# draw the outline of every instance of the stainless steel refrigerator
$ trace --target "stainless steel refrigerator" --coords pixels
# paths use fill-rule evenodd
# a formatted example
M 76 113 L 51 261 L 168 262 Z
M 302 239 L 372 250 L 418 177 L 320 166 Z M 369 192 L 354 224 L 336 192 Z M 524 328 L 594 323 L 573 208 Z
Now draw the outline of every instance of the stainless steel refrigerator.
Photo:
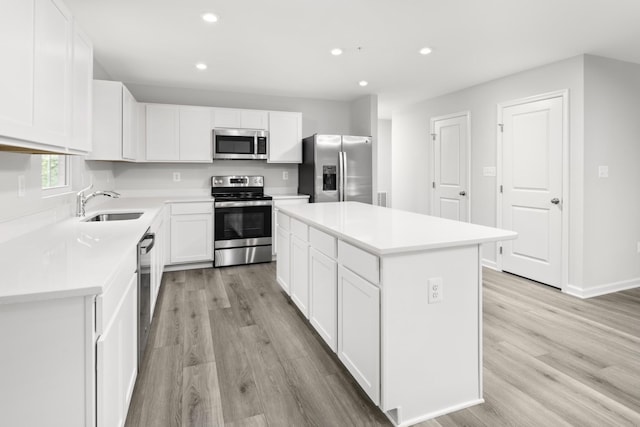
M 299 166 L 299 193 L 310 195 L 310 203 L 324 202 L 355 201 L 372 204 L 372 138 L 361 136 L 333 135 L 315 135 L 303 139 L 303 162 Z

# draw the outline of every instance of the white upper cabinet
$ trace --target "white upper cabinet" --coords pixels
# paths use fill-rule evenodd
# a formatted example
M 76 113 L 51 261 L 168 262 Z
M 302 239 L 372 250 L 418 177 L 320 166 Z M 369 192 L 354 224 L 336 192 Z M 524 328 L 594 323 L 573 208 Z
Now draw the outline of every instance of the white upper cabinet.
M 175 105 L 147 104 L 146 109 L 146 157 L 147 161 L 174 161 L 179 159 L 180 148 L 179 145 L 179 106 Z
M 92 48 L 89 40 L 74 30 L 72 16 L 62 2 L 55 0 L 4 0 L 2 4 L 0 50 L 3 58 L 0 75 L 0 137 L 4 146 L 20 148 L 34 152 L 41 151 L 63 153 L 88 151 L 91 142 L 87 140 L 91 124 L 87 118 L 90 114 L 90 85 L 92 69 Z
M 121 82 L 94 80 L 93 85 L 93 150 L 87 158 L 93 160 L 136 160 L 138 131 L 138 122 L 137 103 L 126 87 Z
M 272 163 L 302 163 L 302 114 L 294 112 L 281 112 L 271 111 L 268 116 L 269 118 L 269 143 L 268 158 L 267 162 Z
M 212 162 L 211 123 L 211 108 L 157 104 L 148 104 L 146 119 L 146 161 L 198 162 Z
M 268 130 L 268 112 L 259 110 L 228 109 L 226 108 L 213 108 L 213 128 L 234 128 L 253 129 Z
M 212 147 L 211 138 L 212 134 L 211 117 L 211 108 L 197 107 L 181 106 L 179 113 L 180 138 L 179 143 L 180 148 L 179 155 L 179 160 L 184 161 L 197 161 L 212 162 Z
M 93 71 L 93 50 L 92 43 L 81 30 L 74 25 L 73 43 L 72 62 L 73 66 L 72 71 L 72 119 L 71 140 L 69 147 L 76 150 L 90 152 L 92 148 L 92 93 Z

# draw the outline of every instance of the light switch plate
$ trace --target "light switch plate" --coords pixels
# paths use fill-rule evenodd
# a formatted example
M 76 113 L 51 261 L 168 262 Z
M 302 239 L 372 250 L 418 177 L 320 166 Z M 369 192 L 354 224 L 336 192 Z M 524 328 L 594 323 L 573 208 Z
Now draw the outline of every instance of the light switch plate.
M 282 179 L 284 180 L 288 180 L 289 178 L 289 176 L 288 171 L 283 171 L 282 174 Z
M 599 178 L 608 178 L 609 176 L 609 170 L 608 166 L 599 166 L 598 169 L 598 174 Z
M 25 176 L 23 175 L 19 175 L 18 178 L 18 197 L 23 198 L 21 197 L 25 197 L 26 193 L 26 185 Z
M 173 181 L 176 182 L 180 182 L 181 180 L 181 176 L 180 172 L 173 172 Z
M 487 177 L 495 177 L 496 175 L 496 167 L 484 167 L 483 170 L 483 175 Z

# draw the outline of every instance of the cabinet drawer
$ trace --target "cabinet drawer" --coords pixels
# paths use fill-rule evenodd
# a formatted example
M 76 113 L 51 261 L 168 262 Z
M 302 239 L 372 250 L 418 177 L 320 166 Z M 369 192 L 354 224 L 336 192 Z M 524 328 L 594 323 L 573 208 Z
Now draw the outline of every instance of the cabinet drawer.
M 278 211 L 277 214 L 277 225 L 283 229 L 283 230 L 290 231 L 290 217 L 282 212 Z
M 118 271 L 106 288 L 104 293 L 98 296 L 96 300 L 96 331 L 99 336 L 102 333 L 115 313 L 119 303 L 125 293 L 127 285 L 130 284 L 131 276 L 135 274 L 137 258 L 136 257 L 136 247 L 134 246 L 130 251 L 126 258 L 126 262 Z
M 374 255 L 341 240 L 338 243 L 338 262 L 375 285 L 379 283 L 379 258 Z
M 294 218 L 291 218 L 290 223 L 291 230 L 292 234 L 305 242 L 308 242 L 308 229 L 309 229 L 308 225 Z
M 309 227 L 309 241 L 311 246 L 317 250 L 335 259 L 337 254 L 336 243 L 336 238 L 313 227 Z
M 192 214 L 204 214 L 213 212 L 213 202 L 200 202 L 198 203 L 175 203 L 171 205 L 171 215 Z

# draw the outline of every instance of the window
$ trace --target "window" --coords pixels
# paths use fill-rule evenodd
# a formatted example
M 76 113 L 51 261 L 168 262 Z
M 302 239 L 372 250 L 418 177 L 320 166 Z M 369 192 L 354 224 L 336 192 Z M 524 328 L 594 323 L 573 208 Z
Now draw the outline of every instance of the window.
M 42 189 L 47 191 L 48 194 L 62 192 L 59 190 L 67 190 L 69 183 L 68 163 L 66 155 L 41 155 L 41 165 Z

